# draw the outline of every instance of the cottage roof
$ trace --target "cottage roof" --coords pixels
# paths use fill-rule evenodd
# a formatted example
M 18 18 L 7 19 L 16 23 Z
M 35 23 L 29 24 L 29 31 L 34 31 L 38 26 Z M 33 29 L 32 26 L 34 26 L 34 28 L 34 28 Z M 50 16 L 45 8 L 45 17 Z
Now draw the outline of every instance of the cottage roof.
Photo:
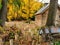
M 44 6 L 35 13 L 35 15 L 44 13 L 49 7 L 49 4 L 48 4 Z M 58 6 L 59 7 L 60 7 L 59 3 Z

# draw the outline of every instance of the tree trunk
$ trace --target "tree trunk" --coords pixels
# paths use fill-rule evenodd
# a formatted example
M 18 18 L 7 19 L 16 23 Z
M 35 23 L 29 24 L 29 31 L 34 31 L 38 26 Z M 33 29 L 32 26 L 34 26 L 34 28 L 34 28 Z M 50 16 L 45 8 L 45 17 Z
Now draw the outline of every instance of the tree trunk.
M 49 32 L 49 39 L 48 39 L 51 43 L 51 26 L 56 24 L 54 24 L 54 23 L 56 15 L 58 3 L 58 0 L 50 0 L 50 3 L 48 15 L 47 19 L 46 26 L 48 26 L 49 30 L 48 28 Z M 44 39 L 45 37 L 46 39 L 46 34 L 45 31 L 43 35 L 45 35 Z M 46 29 L 41 29 L 44 30 Z
M 50 0 L 50 3 L 48 16 L 46 25 L 49 26 L 56 25 L 54 23 L 56 15 L 58 4 L 58 0 Z
M 7 7 L 6 3 L 7 5 L 7 0 L 2 0 L 2 9 L 0 11 L 0 26 L 2 26 L 2 28 L 5 24 L 7 12 Z
M 49 37 L 50 45 L 51 45 L 51 40 L 52 42 L 51 37 L 52 37 L 51 34 L 51 27 L 52 25 L 55 26 L 55 23 L 54 23 L 56 15 L 58 4 L 58 0 L 50 0 L 50 3 L 48 16 L 46 26 L 48 26 L 49 29 L 48 29 L 50 33 L 49 32 Z

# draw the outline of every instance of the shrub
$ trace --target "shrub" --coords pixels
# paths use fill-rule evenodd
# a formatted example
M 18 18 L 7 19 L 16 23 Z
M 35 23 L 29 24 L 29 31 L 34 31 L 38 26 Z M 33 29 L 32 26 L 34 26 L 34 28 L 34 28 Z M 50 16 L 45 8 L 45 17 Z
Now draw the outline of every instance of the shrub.
M 15 35 L 13 31 L 10 31 L 9 36 L 10 39 L 14 39 L 14 35 Z

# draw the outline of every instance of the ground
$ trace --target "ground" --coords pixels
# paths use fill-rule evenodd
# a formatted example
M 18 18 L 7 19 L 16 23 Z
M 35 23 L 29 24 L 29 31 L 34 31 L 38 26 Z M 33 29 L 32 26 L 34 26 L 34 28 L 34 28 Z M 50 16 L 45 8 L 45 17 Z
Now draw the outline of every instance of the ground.
M 5 24 L 6 28 L 5 26 L 6 30 L 10 30 L 8 31 L 13 30 L 13 32 L 16 32 L 14 30 L 21 30 L 22 34 L 23 35 L 19 36 L 18 40 L 19 39 L 17 42 L 18 43 L 22 44 L 20 45 L 31 45 L 33 42 L 33 45 L 38 44 L 39 41 L 40 43 L 41 39 L 41 35 L 40 37 L 39 33 L 37 29 L 40 29 L 41 25 L 42 24 L 38 21 L 31 21 L 30 24 L 25 22 L 26 21 L 13 21 L 9 22 L 5 22 Z M 20 43 L 25 43 L 23 44 Z M 14 42 L 16 42 L 15 40 Z M 31 44 L 30 42 L 31 40 Z

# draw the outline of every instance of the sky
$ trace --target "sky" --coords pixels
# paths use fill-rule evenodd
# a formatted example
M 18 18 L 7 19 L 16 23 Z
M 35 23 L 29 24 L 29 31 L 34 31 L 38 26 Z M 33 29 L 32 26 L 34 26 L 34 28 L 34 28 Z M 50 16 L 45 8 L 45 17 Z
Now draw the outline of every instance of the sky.
M 51 1 L 49 0 L 45 0 L 41 1 L 43 0 L 39 0 L 39 2 L 42 1 L 44 3 L 49 3 Z M 60 4 L 60 0 L 58 0 L 59 5 Z

